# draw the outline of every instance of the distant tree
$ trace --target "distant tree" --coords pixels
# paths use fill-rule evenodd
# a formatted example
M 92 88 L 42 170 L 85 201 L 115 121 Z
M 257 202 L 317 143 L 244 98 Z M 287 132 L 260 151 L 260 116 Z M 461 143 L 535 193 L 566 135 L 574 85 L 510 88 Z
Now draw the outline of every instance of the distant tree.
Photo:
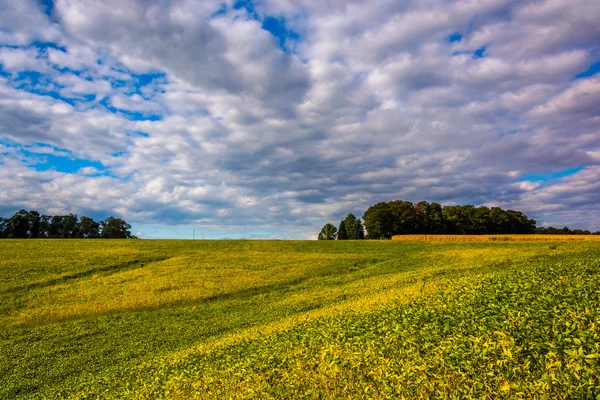
M 20 210 L 12 216 L 9 220 L 9 230 L 8 237 L 13 238 L 28 238 L 29 234 L 29 213 L 25 210 Z
M 321 240 L 335 240 L 337 235 L 337 228 L 333 225 L 329 223 L 326 223 L 319 234 L 318 239 Z
M 58 215 L 54 215 L 56 216 L 52 216 L 50 220 L 49 235 L 50 238 L 61 238 L 62 236 L 62 228 L 63 224 L 62 220 L 62 216 Z
M 337 240 L 347 240 L 349 235 L 347 233 L 344 220 L 343 219 L 340 223 L 337 233 Z
M 490 217 L 490 209 L 485 206 L 477 207 L 473 216 L 473 221 L 472 225 L 474 230 L 476 234 L 484 234 L 491 230 Z
M 70 214 L 63 216 L 62 235 L 63 238 L 81 238 L 81 226 L 78 219 L 78 216 L 73 214 Z
M 430 229 L 430 233 L 435 234 L 443 234 L 445 229 L 442 206 L 438 203 L 432 202 L 429 206 L 427 213 L 428 215 L 428 221 Z
M 369 239 L 388 239 L 392 236 L 393 222 L 393 217 L 392 212 L 388 203 L 381 202 L 369 207 L 363 216 L 364 226 L 367 231 L 367 235 Z
M 100 223 L 95 221 L 91 218 L 83 216 L 80 220 L 77 215 L 73 214 L 52 216 L 46 215 L 41 215 L 36 211 L 20 210 L 9 218 L 0 218 L 0 238 L 95 238 L 102 237 L 131 238 L 131 226 L 123 220 L 118 218 L 110 217 Z M 103 230 L 102 234 L 100 231 L 101 227 Z
M 418 232 L 418 219 L 413 205 L 410 201 L 395 200 L 387 203 L 391 212 L 391 235 L 408 234 Z
M 80 218 L 81 236 L 84 238 L 100 238 L 100 223 L 95 221 L 89 217 L 83 216 Z
M 499 207 L 491 207 L 489 216 L 490 222 L 490 230 L 486 233 L 493 234 L 498 234 L 511 233 L 506 231 L 509 226 L 509 222 L 507 213 Z
M 42 215 L 40 218 L 40 228 L 39 237 L 42 238 L 46 238 L 50 237 L 50 229 L 52 216 L 46 215 Z
M 353 236 L 353 227 L 356 219 L 357 219 L 355 215 L 351 213 L 349 213 L 344 220 L 345 228 L 349 240 L 357 239 Z
M 7 238 L 9 234 L 9 231 L 10 223 L 9 219 L 0 217 L 0 238 Z
M 429 220 L 430 208 L 430 204 L 426 201 L 422 201 L 414 205 L 415 219 L 416 223 L 418 232 L 427 233 L 431 233 L 431 225 Z
M 27 218 L 28 219 L 29 229 L 29 233 L 28 237 L 31 238 L 36 238 L 40 237 L 40 227 L 41 219 L 40 214 L 36 211 L 29 211 Z
M 131 226 L 123 220 L 119 218 L 116 218 L 111 216 L 100 222 L 101 228 L 101 238 L 131 238 Z
M 363 226 L 360 219 L 356 219 L 354 223 L 353 230 L 353 237 L 357 240 L 363 240 L 365 236 Z

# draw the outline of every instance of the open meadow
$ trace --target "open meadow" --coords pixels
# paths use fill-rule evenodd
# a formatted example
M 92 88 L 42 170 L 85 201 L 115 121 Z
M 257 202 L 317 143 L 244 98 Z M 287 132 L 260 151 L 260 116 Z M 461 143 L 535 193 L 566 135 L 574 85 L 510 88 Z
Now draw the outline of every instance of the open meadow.
M 0 398 L 333 398 L 599 398 L 600 386 L 600 240 L 555 240 L 545 241 L 497 240 L 485 241 L 429 240 L 379 241 L 166 241 L 134 240 L 1 240 L 0 250 Z

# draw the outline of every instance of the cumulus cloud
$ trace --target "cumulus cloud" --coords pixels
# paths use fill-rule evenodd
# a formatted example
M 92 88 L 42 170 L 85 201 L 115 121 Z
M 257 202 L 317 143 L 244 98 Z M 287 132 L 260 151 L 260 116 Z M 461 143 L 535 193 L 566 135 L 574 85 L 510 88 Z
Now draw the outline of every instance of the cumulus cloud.
M 56 0 L 50 10 L 33 1 L 6 2 L 0 22 L 0 141 L 5 161 L 0 163 L 3 213 L 26 206 L 44 211 L 117 213 L 133 223 L 186 225 L 246 237 L 254 235 L 310 238 L 325 221 L 335 222 L 351 211 L 360 215 L 370 203 L 398 198 L 456 203 L 495 204 L 522 209 L 543 223 L 563 222 L 582 228 L 600 229 L 596 184 L 600 159 L 600 78 L 596 75 L 576 77 L 600 59 L 600 11 L 593 0 L 487 1 L 333 1 L 327 2 L 275 0 L 255 3 L 180 0 L 169 2 Z M 73 171 L 43 168 L 27 159 L 50 149 L 60 155 L 96 163 Z M 269 18 L 279 24 L 276 30 L 263 23 Z M 543 181 L 532 179 L 535 174 L 549 176 Z

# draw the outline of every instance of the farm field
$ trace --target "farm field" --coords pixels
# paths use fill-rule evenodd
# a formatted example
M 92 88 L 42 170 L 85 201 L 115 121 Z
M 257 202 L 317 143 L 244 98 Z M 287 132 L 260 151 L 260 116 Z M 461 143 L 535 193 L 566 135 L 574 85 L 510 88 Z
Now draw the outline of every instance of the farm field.
M 597 398 L 600 394 L 600 244 L 595 240 L 507 241 L 152 241 L 130 240 L 2 240 L 0 248 L 0 398 L 404 398 Z
M 600 241 L 600 235 L 577 235 L 559 234 L 555 235 L 549 234 L 507 234 L 485 235 L 438 235 L 416 234 L 409 234 L 405 235 L 394 235 L 391 240 L 400 241 L 475 241 L 479 242 L 496 241 L 543 241 L 547 242 L 558 241 Z

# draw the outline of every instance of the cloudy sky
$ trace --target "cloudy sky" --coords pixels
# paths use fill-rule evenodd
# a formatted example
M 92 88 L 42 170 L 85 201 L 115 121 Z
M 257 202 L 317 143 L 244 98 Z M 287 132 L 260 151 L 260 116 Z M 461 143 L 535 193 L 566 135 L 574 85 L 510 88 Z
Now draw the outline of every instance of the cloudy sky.
M 348 1 L 344 0 L 190 1 L 0 0 L 0 215 L 7 216 L 22 208 L 53 214 L 73 212 L 99 218 L 114 215 L 125 218 L 142 237 L 190 237 L 194 227 L 198 238 L 249 237 L 312 238 L 325 222 L 338 223 L 349 211 L 361 216 L 368 205 L 393 199 L 438 201 L 443 204 L 495 205 L 522 210 L 539 223 L 600 230 L 600 9 L 597 0 L 466 0 Z

